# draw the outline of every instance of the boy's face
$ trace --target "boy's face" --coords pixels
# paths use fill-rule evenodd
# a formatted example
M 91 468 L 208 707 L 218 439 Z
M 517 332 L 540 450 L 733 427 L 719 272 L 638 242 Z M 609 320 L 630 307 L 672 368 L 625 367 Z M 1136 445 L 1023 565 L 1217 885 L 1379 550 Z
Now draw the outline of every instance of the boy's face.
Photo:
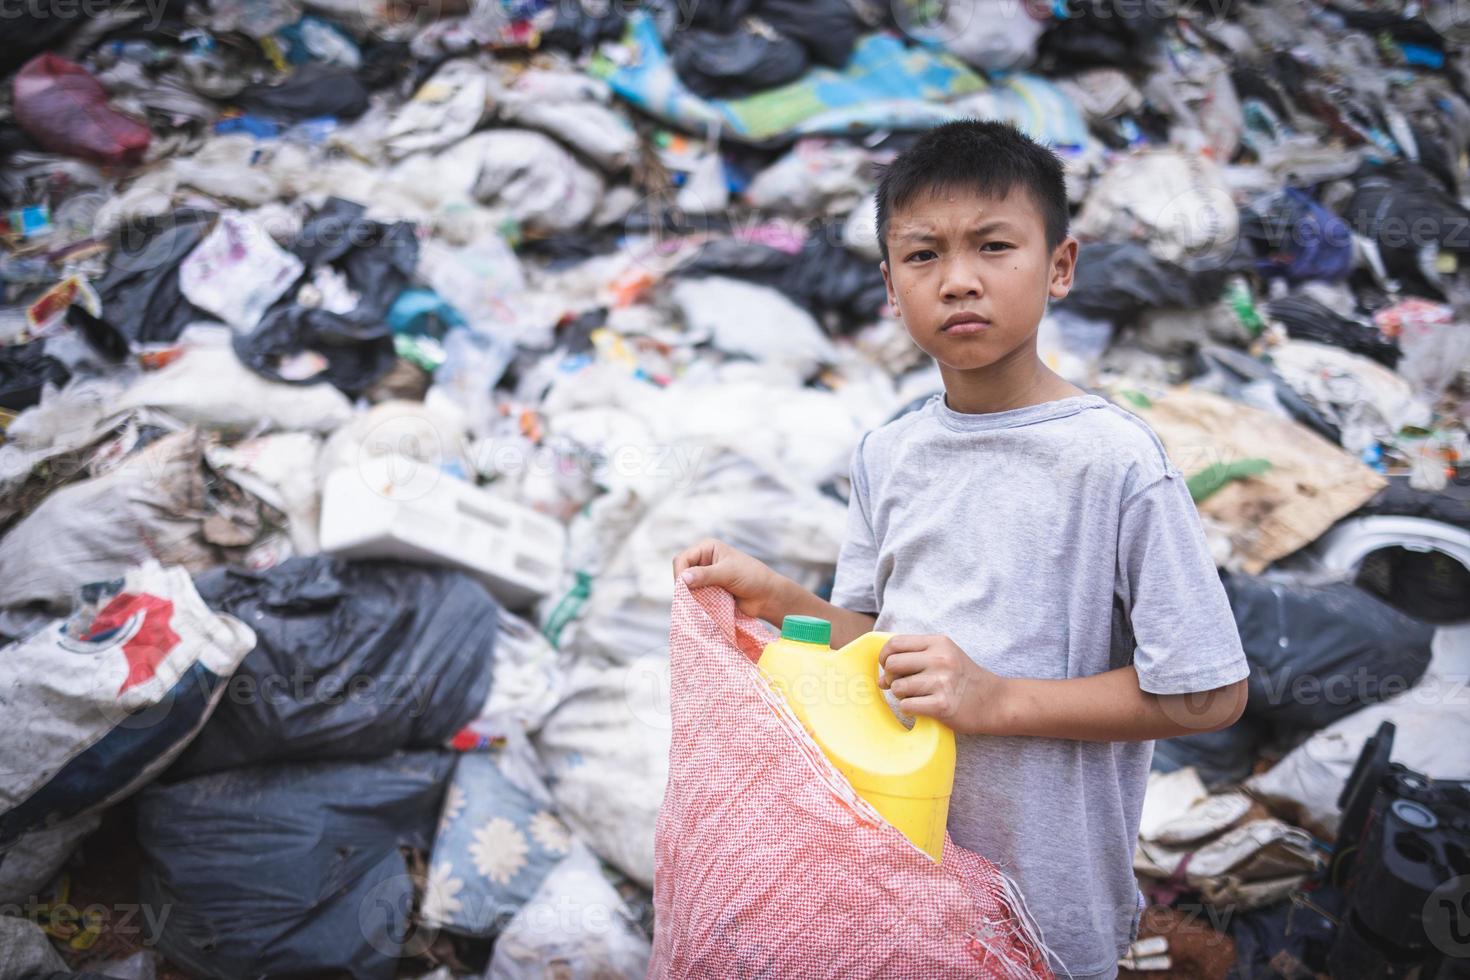
M 960 371 L 986 368 L 1031 346 L 1049 297 L 1061 299 L 1070 291 L 1077 250 L 1076 239 L 1068 238 L 1054 250 L 1046 247 L 1044 220 L 1029 193 L 1018 189 L 999 199 L 961 190 L 936 189 L 932 194 L 922 194 L 891 215 L 886 241 L 889 259 L 881 265 L 891 307 L 897 310 L 915 343 L 943 366 Z

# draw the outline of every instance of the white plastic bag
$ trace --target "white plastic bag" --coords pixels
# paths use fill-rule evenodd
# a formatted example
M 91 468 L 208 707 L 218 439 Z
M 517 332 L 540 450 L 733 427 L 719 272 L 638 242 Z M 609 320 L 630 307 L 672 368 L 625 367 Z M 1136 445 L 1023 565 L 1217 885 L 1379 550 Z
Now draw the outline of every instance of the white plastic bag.
M 595 858 L 579 845 L 575 845 L 571 854 L 550 873 L 531 900 L 515 916 L 498 938 L 485 980 L 606 980 L 617 977 L 641 977 L 646 974 L 651 950 L 630 909 L 604 877 Z
M 352 409 L 347 397 L 330 384 L 294 385 L 264 379 L 241 364 L 231 346 L 227 329 L 190 327 L 181 338 L 186 350 L 178 359 L 160 369 L 146 373 L 117 399 L 117 409 L 157 408 L 184 422 L 231 432 L 269 430 L 330 432 L 351 417 Z
M 1396 724 L 1392 760 L 1434 779 L 1470 778 L 1470 760 L 1464 748 L 1470 741 L 1470 691 L 1463 676 L 1440 675 L 1433 666 L 1417 686 L 1387 701 L 1368 706 L 1315 733 L 1265 773 L 1249 778 L 1244 787 L 1280 816 L 1327 840 L 1335 839 L 1341 817 L 1337 802 L 1365 743 L 1385 720 Z M 1435 643 L 1444 643 L 1452 634 L 1441 629 Z
M 180 265 L 179 282 L 182 293 L 194 305 L 215 315 L 241 332 L 253 331 L 267 311 L 301 275 L 304 267 L 300 259 L 278 246 L 265 229 L 238 212 L 231 211 L 221 214 L 213 229 Z
M 443 149 L 466 137 L 478 126 L 485 114 L 489 100 L 491 80 L 487 71 L 470 59 L 448 61 L 416 91 L 412 99 L 399 108 L 386 125 L 383 135 L 390 158 L 396 159 L 413 153 Z
M 564 699 L 533 739 L 559 813 L 575 834 L 603 858 L 646 887 L 652 887 L 654 866 L 653 834 L 667 778 L 670 738 L 668 659 L 666 653 L 657 653 L 620 665 L 581 663 L 572 671 Z
M 1152 253 L 1168 261 L 1222 259 L 1232 252 L 1239 230 L 1238 209 L 1218 165 L 1201 155 L 1169 150 L 1153 150 L 1120 157 L 1097 181 L 1077 217 L 1073 230 L 1080 238 L 1100 240 L 1136 239 L 1144 242 Z
M 804 375 L 837 358 L 835 349 L 812 315 L 775 289 L 726 277 L 709 277 L 696 279 L 680 279 L 671 291 L 673 302 L 680 308 L 688 328 L 698 336 L 708 335 L 716 347 L 729 353 L 742 354 L 758 360 L 784 364 Z

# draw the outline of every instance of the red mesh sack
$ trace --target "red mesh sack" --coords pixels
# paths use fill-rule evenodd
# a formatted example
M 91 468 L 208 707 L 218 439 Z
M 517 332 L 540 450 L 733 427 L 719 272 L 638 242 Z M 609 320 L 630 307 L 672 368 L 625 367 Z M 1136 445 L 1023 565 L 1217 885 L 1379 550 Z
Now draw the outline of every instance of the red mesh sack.
M 36 56 L 22 68 L 13 81 L 13 110 L 16 121 L 43 148 L 51 152 L 81 158 L 101 165 L 129 165 L 141 162 L 151 140 L 151 131 L 147 126 L 111 107 L 105 89 L 85 68 L 50 52 Z
M 672 740 L 669 777 L 655 835 L 655 932 L 649 977 L 915 978 L 964 977 L 1050 977 L 1045 958 L 1023 921 L 1011 885 L 992 863 L 947 841 L 938 866 L 857 796 L 754 664 L 774 634 L 765 624 L 737 612 L 732 595 L 719 588 L 690 589 L 676 583 L 670 635 Z

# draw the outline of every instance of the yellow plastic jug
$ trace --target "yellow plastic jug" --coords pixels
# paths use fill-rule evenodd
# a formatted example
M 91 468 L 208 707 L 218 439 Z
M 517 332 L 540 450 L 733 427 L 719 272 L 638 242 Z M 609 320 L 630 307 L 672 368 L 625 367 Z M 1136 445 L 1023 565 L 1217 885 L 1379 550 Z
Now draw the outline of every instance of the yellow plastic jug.
M 918 717 L 912 729 L 906 728 L 891 711 L 877 682 L 879 654 L 891 634 L 871 632 L 834 651 L 830 646 L 831 626 L 827 620 L 803 616 L 786 616 L 780 638 L 765 646 L 758 664 L 837 769 L 847 777 L 859 795 L 937 863 L 941 859 L 955 764 L 954 731 L 932 718 Z

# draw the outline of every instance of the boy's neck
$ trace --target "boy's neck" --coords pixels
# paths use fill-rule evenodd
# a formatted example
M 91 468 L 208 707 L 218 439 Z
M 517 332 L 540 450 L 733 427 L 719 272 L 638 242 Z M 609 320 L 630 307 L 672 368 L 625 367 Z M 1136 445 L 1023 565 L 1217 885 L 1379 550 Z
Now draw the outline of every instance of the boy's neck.
M 1087 393 L 1047 368 L 1033 349 L 1023 347 L 1010 356 L 985 367 L 967 371 L 955 370 L 940 364 L 940 371 L 944 382 L 946 404 L 951 410 L 965 414 L 985 414 L 1017 409 Z

